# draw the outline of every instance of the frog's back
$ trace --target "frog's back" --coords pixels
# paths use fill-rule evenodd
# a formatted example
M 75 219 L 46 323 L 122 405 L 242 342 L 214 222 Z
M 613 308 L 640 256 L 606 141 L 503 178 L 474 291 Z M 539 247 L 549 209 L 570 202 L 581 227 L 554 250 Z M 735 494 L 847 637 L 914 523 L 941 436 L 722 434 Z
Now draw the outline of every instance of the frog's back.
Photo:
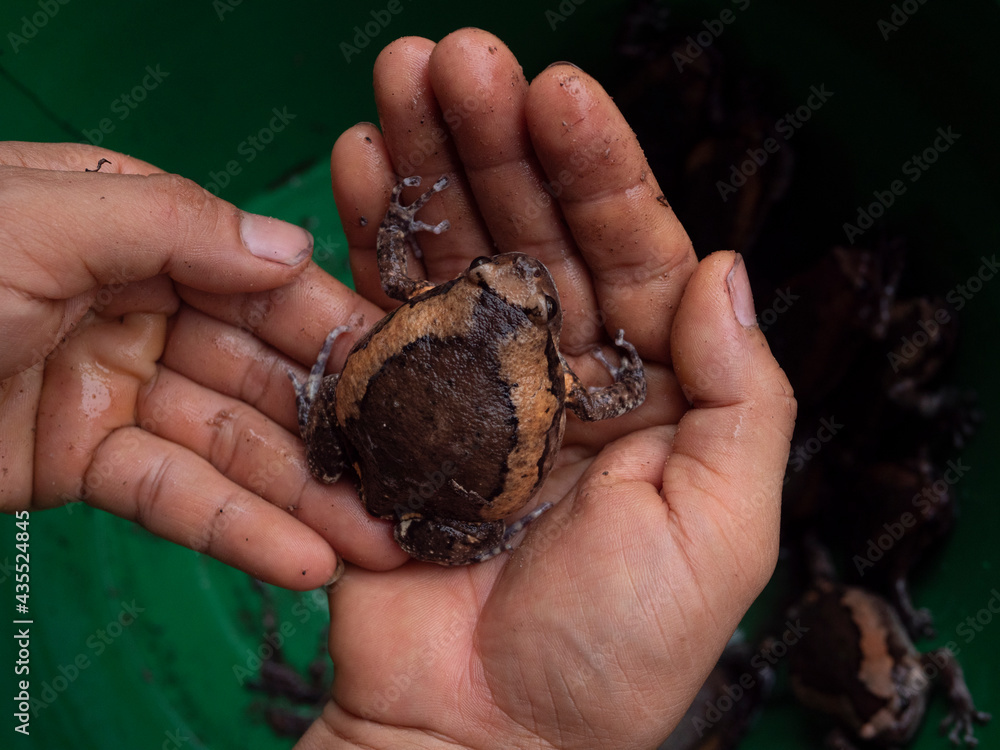
M 347 360 L 338 389 L 338 418 L 353 451 L 366 507 L 375 515 L 394 518 L 411 511 L 462 520 L 501 519 L 526 504 L 547 474 L 562 437 L 565 392 L 555 343 L 546 329 L 534 325 L 521 313 L 482 290 L 470 295 L 447 295 L 444 290 L 403 306 L 374 328 Z

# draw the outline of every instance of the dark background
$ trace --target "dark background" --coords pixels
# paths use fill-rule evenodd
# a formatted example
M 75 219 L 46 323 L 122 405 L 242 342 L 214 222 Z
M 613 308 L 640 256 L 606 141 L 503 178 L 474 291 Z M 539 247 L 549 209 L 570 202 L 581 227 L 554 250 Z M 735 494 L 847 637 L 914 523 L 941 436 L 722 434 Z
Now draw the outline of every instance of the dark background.
M 610 85 L 622 71 L 612 45 L 629 3 L 607 0 L 483 3 L 398 0 L 398 12 L 361 47 L 355 31 L 389 6 L 389 2 L 214 2 L 6 2 L 0 10 L 0 140 L 96 142 L 197 180 L 242 207 L 304 224 L 316 235 L 318 260 L 344 278 L 343 242 L 329 191 L 326 161 L 336 135 L 358 120 L 375 120 L 370 69 L 379 49 L 396 37 L 413 34 L 439 38 L 454 28 L 475 24 L 499 34 L 519 57 L 529 78 L 552 60 L 571 59 Z M 996 2 L 905 2 L 913 15 L 886 39 L 876 23 L 895 12 L 886 2 L 796 3 L 673 2 L 676 21 L 697 28 L 729 8 L 736 16 L 714 43 L 759 75 L 777 116 L 806 102 L 811 86 L 824 86 L 834 94 L 793 137 L 797 179 L 791 206 L 771 220 L 810 224 L 802 242 L 804 255 L 845 240 L 842 226 L 896 178 L 908 185 L 875 231 L 904 232 L 911 240 L 918 274 L 945 292 L 971 275 L 1000 248 L 996 189 L 1000 152 L 996 146 L 1000 13 Z M 105 514 L 71 506 L 32 516 L 32 695 L 55 698 L 33 721 L 30 741 L 14 733 L 11 706 L 0 713 L 0 747 L 287 747 L 292 741 L 275 737 L 263 718 L 266 700 L 237 679 L 261 643 L 261 595 L 247 577 Z M 988 611 L 968 643 L 957 628 L 986 608 L 1000 581 L 997 433 L 995 324 L 1000 281 L 991 281 L 962 312 L 963 336 L 955 380 L 976 388 L 988 420 L 960 458 L 971 470 L 956 488 L 963 510 L 956 532 L 916 576 L 915 599 L 936 613 L 939 645 L 955 639 L 977 706 L 1000 715 L 997 677 L 1000 625 Z M 300 670 L 322 648 L 325 596 L 274 592 L 279 622 L 289 624 L 288 655 Z M 0 519 L 0 676 L 0 696 L 14 696 L 12 639 L 14 522 Z M 780 690 L 745 747 L 794 748 L 817 745 L 818 737 Z M 950 127 L 962 137 L 914 184 L 902 173 L 904 162 L 933 143 L 937 129 Z M 269 125 L 275 109 L 295 116 L 259 150 L 247 140 Z M 945 713 L 939 696 L 916 748 L 940 748 L 946 743 L 929 726 Z M 1000 742 L 1000 720 L 977 732 L 984 748 Z M 127 628 L 108 627 L 131 602 L 140 614 Z M 223 188 L 219 176 L 232 160 L 240 170 Z M 762 618 L 770 595 L 766 594 L 749 623 Z M 149 82 L 130 107 L 122 97 Z

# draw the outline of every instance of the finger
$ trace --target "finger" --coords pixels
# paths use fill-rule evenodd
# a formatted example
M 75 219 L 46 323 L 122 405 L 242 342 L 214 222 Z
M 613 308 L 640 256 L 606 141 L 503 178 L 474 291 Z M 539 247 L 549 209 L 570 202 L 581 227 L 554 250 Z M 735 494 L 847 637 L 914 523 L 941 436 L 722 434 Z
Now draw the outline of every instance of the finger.
M 348 324 L 352 330 L 337 340 L 330 358 L 330 372 L 338 371 L 350 349 L 367 328 L 383 317 L 383 311 L 346 287 L 311 262 L 300 276 L 290 284 L 270 291 L 242 294 L 218 295 L 183 286 L 177 288 L 182 299 L 193 307 L 220 320 L 248 331 L 297 362 L 311 366 L 329 332 L 338 325 Z
M 113 284 L 101 286 L 93 296 L 89 311 L 94 317 L 112 321 L 125 315 L 138 311 L 170 316 L 177 312 L 180 301 L 169 278 L 163 275 L 127 284 Z
M 365 512 L 354 489 L 347 480 L 330 487 L 323 486 L 312 478 L 307 467 L 301 440 L 245 403 L 209 390 L 166 368 L 162 368 L 150 387 L 141 392 L 136 411 L 138 422 L 143 428 L 172 443 L 186 448 L 207 461 L 223 476 L 288 513 L 319 533 L 345 558 L 367 568 L 395 567 L 407 558 L 392 538 L 391 524 L 373 518 Z
M 300 371 L 305 370 L 291 359 L 266 344 L 250 332 L 221 321 L 184 305 L 176 316 L 160 363 L 172 371 L 214 392 L 228 396 L 251 406 L 290 432 L 296 433 L 298 429 L 295 396 L 288 374 L 290 370 Z
M 149 175 L 43 171 L 0 166 L 0 245 L 19 250 L 0 266 L 0 280 L 9 288 L 33 298 L 66 300 L 99 285 L 147 279 L 160 274 L 200 289 L 223 293 L 276 287 L 293 279 L 312 250 L 312 236 L 298 226 L 240 211 L 189 180 L 170 174 Z
M 544 70 L 530 85 L 525 113 L 532 142 L 575 240 L 593 275 L 599 314 L 610 332 L 621 327 L 644 357 L 666 362 L 669 356 L 669 339 L 662 334 L 668 330 L 696 260 L 691 243 L 674 213 L 662 200 L 660 191 L 636 139 L 615 104 L 598 83 L 571 64 L 559 64 Z
M 570 353 L 579 353 L 601 338 L 602 328 L 596 318 L 595 301 L 589 269 L 580 257 L 534 152 L 524 116 L 529 86 L 514 55 L 496 36 L 478 29 L 462 29 L 446 36 L 435 47 L 430 59 L 430 75 L 439 106 L 443 111 L 475 200 L 499 252 L 526 252 L 542 260 L 553 274 L 563 307 L 566 324 L 563 348 Z
M 133 312 L 116 319 L 96 318 L 78 332 L 62 341 L 51 358 L 43 362 L 44 374 L 35 425 L 34 502 L 40 507 L 56 506 L 80 495 L 82 481 L 92 463 L 95 452 L 108 435 L 123 426 L 134 424 L 136 398 L 141 385 L 155 375 L 155 363 L 162 353 L 166 334 L 166 320 L 162 314 Z
M 425 254 L 424 263 L 429 279 L 435 282 L 450 280 L 462 272 L 476 256 L 493 254 L 493 246 L 465 180 L 461 163 L 455 151 L 444 115 L 439 107 L 430 81 L 428 66 L 434 42 L 416 37 L 406 37 L 390 43 L 380 54 L 374 66 L 375 97 L 387 149 L 391 156 L 395 172 L 399 177 L 420 176 L 425 180 L 422 186 L 404 189 L 403 200 L 407 204 L 442 175 L 449 175 L 450 186 L 420 211 L 419 219 L 431 225 L 448 218 L 452 228 L 440 235 L 420 233 L 417 239 Z
M 331 579 L 337 566 L 336 554 L 320 535 L 296 519 L 219 474 L 208 462 L 179 446 L 135 427 L 118 429 L 100 445 L 84 483 L 93 490 L 88 503 L 138 523 L 156 535 L 211 556 L 269 583 L 297 590 L 315 589 Z
M 702 261 L 689 283 L 673 324 L 671 346 L 678 379 L 693 408 L 681 419 L 663 481 L 663 496 L 691 540 L 725 549 L 732 554 L 726 574 L 729 587 L 718 587 L 748 605 L 769 578 L 776 559 L 782 482 L 797 407 L 789 382 L 772 355 L 754 317 L 752 297 L 741 255 L 720 251 Z M 688 554 L 692 560 L 704 553 L 717 562 L 727 557 L 696 550 Z
M 36 501 L 33 491 L 34 481 L 34 455 L 38 402 L 38 395 L 42 389 L 43 368 L 29 368 L 12 377 L 0 381 L 0 478 L 0 512 L 10 513 L 31 508 Z
M 335 143 L 331 157 L 331 175 L 334 199 L 348 244 L 350 264 L 355 290 L 364 297 L 384 309 L 391 309 L 400 303 L 384 294 L 378 269 L 376 252 L 379 227 L 388 207 L 389 193 L 397 180 L 384 139 L 376 127 L 369 123 L 362 123 L 344 132 Z M 408 272 L 413 277 L 426 277 L 426 271 L 422 261 L 409 253 Z
M 85 172 L 83 171 L 98 171 L 105 173 L 148 175 L 164 171 L 139 159 L 89 144 L 63 143 L 42 143 L 7 141 L 0 143 L 0 164 L 44 170 Z

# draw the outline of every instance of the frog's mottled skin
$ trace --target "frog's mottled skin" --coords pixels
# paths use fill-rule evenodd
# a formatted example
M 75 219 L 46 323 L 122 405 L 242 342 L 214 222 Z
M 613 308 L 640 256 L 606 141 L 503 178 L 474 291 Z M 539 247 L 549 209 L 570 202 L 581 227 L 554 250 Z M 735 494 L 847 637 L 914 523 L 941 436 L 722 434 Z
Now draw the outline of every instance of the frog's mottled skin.
M 438 286 L 406 276 L 406 246 L 417 229 L 440 233 L 448 228 L 447 221 L 432 227 L 413 218 L 419 209 L 448 183 L 444 177 L 408 207 L 398 202 L 402 186 L 420 184 L 414 177 L 393 189 L 389 209 L 378 233 L 378 260 L 384 290 L 403 304 L 372 327 L 354 346 L 340 374 L 322 377 L 333 340 L 347 329 L 332 331 L 307 382 L 295 382 L 301 430 L 311 471 L 324 482 L 336 482 L 348 462 L 359 477 L 359 491 L 369 513 L 396 521 L 395 536 L 402 548 L 417 559 L 447 565 L 460 565 L 485 560 L 503 551 L 512 535 L 549 506 L 544 505 L 507 529 L 503 520 L 525 507 L 545 480 L 563 439 L 566 405 L 584 421 L 620 416 L 642 403 L 646 388 L 641 358 L 620 332 L 615 342 L 621 354 L 621 365 L 609 366 L 616 383 L 591 390 L 582 386 L 558 350 L 562 318 L 558 293 L 546 266 L 526 254 L 512 253 L 476 259 L 462 276 Z
M 789 667 L 791 686 L 802 704 L 832 716 L 838 725 L 827 740 L 828 747 L 850 750 L 858 746 L 887 748 L 909 743 L 920 727 L 933 681 L 940 678 L 947 691 L 951 709 L 941 727 L 952 726 L 949 737 L 953 744 L 976 745 L 972 723 L 985 723 L 991 716 L 976 710 L 955 655 L 946 648 L 920 654 L 916 649 L 897 613 L 885 598 L 860 587 L 844 585 L 834 580 L 833 568 L 824 550 L 815 545 L 810 550 L 816 581 L 791 614 L 803 635 L 791 651 Z

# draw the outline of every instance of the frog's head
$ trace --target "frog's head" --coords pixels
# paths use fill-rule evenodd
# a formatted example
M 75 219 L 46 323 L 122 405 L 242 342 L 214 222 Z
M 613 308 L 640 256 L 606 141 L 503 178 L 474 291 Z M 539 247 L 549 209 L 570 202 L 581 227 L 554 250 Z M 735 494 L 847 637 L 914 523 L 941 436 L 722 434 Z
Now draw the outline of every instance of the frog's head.
M 546 326 L 557 332 L 561 329 L 562 312 L 557 289 L 549 271 L 541 261 L 524 253 L 507 253 L 489 257 L 482 256 L 473 261 L 465 274 L 469 282 L 490 291 L 507 304 L 521 309 L 536 325 Z

